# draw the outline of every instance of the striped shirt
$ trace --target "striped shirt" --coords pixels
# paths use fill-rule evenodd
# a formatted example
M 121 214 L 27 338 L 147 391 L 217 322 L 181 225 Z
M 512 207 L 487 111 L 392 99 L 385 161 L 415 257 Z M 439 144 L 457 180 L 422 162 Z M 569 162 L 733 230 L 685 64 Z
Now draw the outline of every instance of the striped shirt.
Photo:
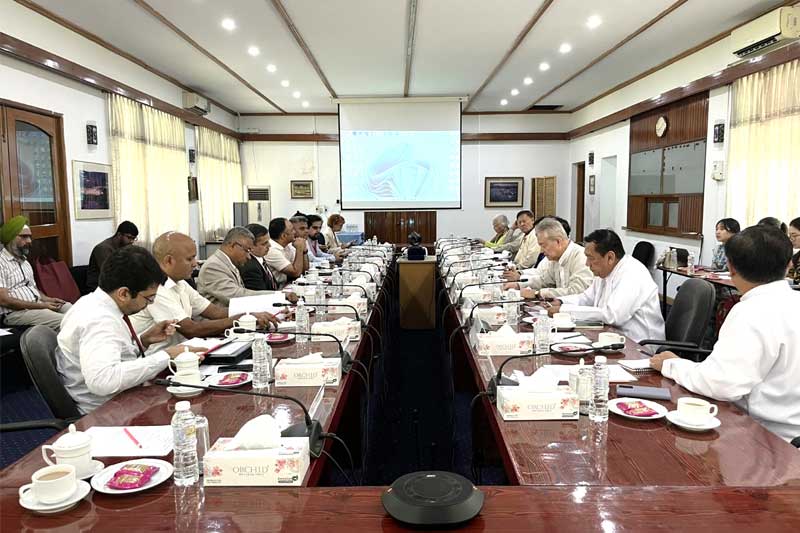
M 31 264 L 26 260 L 20 260 L 14 257 L 5 247 L 0 254 L 0 288 L 7 289 L 9 297 L 28 302 L 34 302 L 40 300 L 40 294 L 35 282 L 33 270 Z M 5 314 L 14 311 L 14 309 L 0 306 L 0 314 Z

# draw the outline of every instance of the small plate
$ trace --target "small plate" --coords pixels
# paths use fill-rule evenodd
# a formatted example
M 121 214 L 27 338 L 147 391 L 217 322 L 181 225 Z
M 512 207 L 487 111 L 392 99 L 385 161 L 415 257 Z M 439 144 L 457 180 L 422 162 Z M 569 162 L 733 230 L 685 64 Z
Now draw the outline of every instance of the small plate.
M 288 342 L 294 339 L 296 335 L 289 333 L 273 333 L 275 332 L 266 334 L 266 339 L 269 344 L 280 344 Z
M 666 417 L 669 422 L 688 431 L 695 432 L 703 432 L 715 429 L 721 425 L 721 421 L 715 417 L 710 417 L 708 424 L 700 425 L 689 424 L 681 418 L 677 410 L 667 412 Z
M 92 478 L 91 485 L 96 491 L 113 495 L 129 494 L 144 491 L 154 487 L 169 479 L 173 473 L 173 466 L 169 463 L 163 460 L 147 458 L 139 458 L 118 463 L 111 465 Z M 136 463 L 159 467 L 159 470 L 153 476 L 148 483 L 141 487 L 127 490 L 111 489 L 105 485 L 121 467 L 131 463 Z
M 248 372 L 236 371 L 231 371 L 229 372 L 218 373 L 209 376 L 205 379 L 205 383 L 214 386 L 228 388 L 236 388 L 252 381 L 252 374 Z M 225 384 L 221 382 L 227 375 L 238 375 L 241 374 L 247 374 L 246 380 L 233 384 Z
M 560 355 L 569 356 L 582 356 L 591 353 L 592 348 L 590 344 L 578 343 L 563 342 L 559 343 L 555 343 L 551 345 L 551 351 L 559 353 Z
M 42 503 L 35 499 L 31 490 L 27 491 L 19 500 L 20 505 L 26 509 L 39 514 L 56 514 L 70 509 L 79 503 L 90 491 L 90 485 L 85 481 L 77 479 L 76 488 L 72 495 L 65 500 L 57 503 L 49 504 Z
M 105 467 L 104 463 L 98 460 L 92 460 L 92 466 L 91 471 L 82 475 L 78 475 L 78 478 L 84 480 L 88 479 L 92 477 L 99 472 Z
M 653 420 L 660 419 L 666 416 L 668 412 L 668 409 L 662 405 L 655 402 L 643 399 L 623 397 L 610 400 L 608 403 L 609 412 L 610 411 L 622 417 L 634 420 Z M 624 411 L 616 405 L 622 402 L 632 402 L 637 401 L 654 410 L 657 414 L 647 417 L 630 415 L 624 412 Z
M 203 391 L 203 389 L 198 389 L 186 387 L 172 387 L 172 386 L 165 389 L 170 393 L 175 396 L 179 398 L 189 398 L 194 397 L 200 395 Z

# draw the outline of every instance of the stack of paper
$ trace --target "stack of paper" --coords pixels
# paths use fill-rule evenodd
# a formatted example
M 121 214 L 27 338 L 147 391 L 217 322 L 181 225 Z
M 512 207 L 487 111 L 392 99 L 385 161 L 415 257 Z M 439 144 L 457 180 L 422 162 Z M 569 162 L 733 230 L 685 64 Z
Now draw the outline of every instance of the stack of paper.
M 92 457 L 126 457 L 149 456 L 165 456 L 173 450 L 173 437 L 171 425 L 160 426 L 90 427 L 86 431 L 91 437 Z M 125 431 L 125 429 L 137 440 L 141 447 L 137 445 Z

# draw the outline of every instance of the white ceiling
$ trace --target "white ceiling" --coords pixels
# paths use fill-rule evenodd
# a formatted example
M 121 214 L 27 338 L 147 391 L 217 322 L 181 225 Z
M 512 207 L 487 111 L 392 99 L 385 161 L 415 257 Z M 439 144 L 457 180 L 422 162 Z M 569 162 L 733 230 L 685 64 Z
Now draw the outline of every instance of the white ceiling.
M 146 0 L 154 9 L 287 112 L 335 112 L 328 91 L 269 0 Z M 674 0 L 615 0 L 611 1 L 555 0 L 496 76 L 470 105 L 470 111 L 521 111 L 673 4 Z M 409 0 L 283 0 L 283 5 L 338 96 L 403 95 Z M 494 69 L 544 0 L 418 0 L 416 31 L 409 95 L 473 95 Z M 35 0 L 38 4 L 238 112 L 276 112 L 270 104 L 131 0 Z M 538 103 L 574 108 L 610 88 L 742 22 L 781 4 L 781 0 L 690 0 L 612 54 Z M 585 27 L 586 17 L 597 14 L 604 23 L 592 31 Z M 223 29 L 219 22 L 228 16 L 238 23 L 233 33 Z M 260 47 L 261 55 L 252 58 L 246 51 L 251 44 Z M 559 54 L 558 47 L 566 41 L 574 48 L 567 54 Z M 537 65 L 546 60 L 551 69 L 541 73 Z M 525 87 L 523 77 L 532 76 L 535 83 Z M 278 66 L 274 74 L 265 70 L 268 63 Z M 290 80 L 290 88 L 281 87 L 280 80 Z M 511 97 L 510 89 L 517 88 L 521 94 Z M 499 105 L 502 98 L 509 100 L 506 106 Z M 300 90 L 300 99 L 291 95 Z

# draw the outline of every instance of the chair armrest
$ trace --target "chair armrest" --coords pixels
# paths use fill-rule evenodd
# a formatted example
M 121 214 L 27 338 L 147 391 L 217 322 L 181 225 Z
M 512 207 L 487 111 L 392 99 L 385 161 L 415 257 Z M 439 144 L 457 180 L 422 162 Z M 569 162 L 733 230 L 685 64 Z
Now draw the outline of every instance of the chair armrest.
M 791 441 L 791 443 L 792 445 L 798 448 L 800 448 L 800 436 L 799 436 L 795 438 Z
M 647 345 L 651 345 L 662 346 L 666 345 L 678 347 L 689 348 L 699 348 L 696 343 L 677 341 L 647 339 L 638 342 L 641 346 Z
M 63 430 L 69 425 L 69 421 L 58 419 L 42 419 L 38 420 L 6 423 L 0 424 L 0 433 L 4 432 L 19 431 L 43 429 L 53 429 L 59 431 Z
M 669 351 L 697 354 L 704 355 L 708 355 L 712 353 L 712 350 L 704 349 L 700 348 L 686 347 L 679 345 L 666 344 L 659 348 L 659 352 L 670 350 Z

